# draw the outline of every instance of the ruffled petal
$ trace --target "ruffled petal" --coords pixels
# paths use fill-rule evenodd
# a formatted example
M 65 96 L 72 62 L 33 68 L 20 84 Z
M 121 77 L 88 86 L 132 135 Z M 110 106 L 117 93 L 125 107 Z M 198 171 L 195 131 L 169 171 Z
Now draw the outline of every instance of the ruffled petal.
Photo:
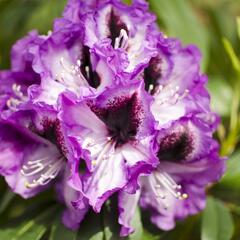
M 135 231 L 135 230 L 132 226 L 132 222 L 138 203 L 140 196 L 141 191 L 139 190 L 134 194 L 129 194 L 123 191 L 120 191 L 119 194 L 118 202 L 119 212 L 119 217 L 118 221 L 121 226 L 120 236 L 124 237 L 127 236 Z
M 81 193 L 77 191 L 69 186 L 68 181 L 69 179 L 70 169 L 66 168 L 63 174 L 62 179 L 57 185 L 56 189 L 59 197 L 62 202 L 66 205 L 66 208 L 63 213 L 62 218 L 63 223 L 66 227 L 71 229 L 73 230 L 77 230 L 89 209 L 89 208 L 88 204 L 83 202 L 82 200 L 82 205 L 81 207 L 77 206 L 76 205 L 75 201 L 78 200 Z

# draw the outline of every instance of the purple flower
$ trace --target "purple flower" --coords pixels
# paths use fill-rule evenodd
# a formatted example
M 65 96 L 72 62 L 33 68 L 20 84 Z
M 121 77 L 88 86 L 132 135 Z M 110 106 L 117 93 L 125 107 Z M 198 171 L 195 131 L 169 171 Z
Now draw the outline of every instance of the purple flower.
M 209 106 L 209 95 L 204 86 L 207 80 L 206 76 L 200 74 L 200 64 L 199 64 L 201 57 L 199 50 L 194 46 L 188 46 L 183 48 L 178 40 L 172 39 L 165 39 L 163 42 L 160 38 L 157 46 L 158 54 L 150 60 L 148 66 L 144 69 L 142 73 L 145 83 L 145 90 L 154 97 L 154 101 L 151 107 L 151 110 L 155 118 L 158 122 L 160 128 L 169 123 L 191 113 L 191 114 L 195 114 L 198 112 L 206 113 L 210 111 Z
M 196 213 L 203 209 L 205 205 L 205 187 L 209 184 L 218 180 L 224 172 L 224 161 L 218 155 L 218 144 L 212 138 L 212 129 L 201 120 L 195 117 L 184 117 L 177 121 L 173 122 L 169 128 L 159 131 L 156 143 L 156 154 L 160 162 L 158 167 L 148 176 L 141 177 L 141 189 L 134 196 L 123 191 L 119 194 L 119 201 L 120 213 L 119 222 L 123 225 L 121 233 L 124 237 L 135 230 L 131 226 L 131 222 L 134 211 L 129 211 L 128 208 L 139 200 L 141 207 L 151 209 L 152 215 L 150 220 L 160 228 L 166 230 L 172 229 L 175 225 L 175 221 Z
M 25 110 L 21 110 L 11 114 L 7 119 L 0 121 L 0 148 L 1 152 L 0 159 L 0 173 L 5 179 L 12 191 L 20 195 L 25 198 L 29 198 L 33 196 L 55 184 L 59 196 L 61 200 L 67 207 L 63 215 L 63 221 L 69 228 L 74 229 L 78 228 L 87 210 L 87 205 L 82 204 L 86 208 L 76 210 L 73 205 L 74 201 L 78 200 L 80 193 L 68 185 L 68 179 L 71 174 L 68 162 L 74 154 L 70 153 L 72 148 L 69 148 L 57 117 L 56 112 L 49 108 L 41 107 L 37 107 L 30 104 L 25 104 Z
M 0 71 L 0 172 L 14 192 L 25 198 L 31 197 L 51 186 L 55 186 L 58 199 L 66 205 L 62 219 L 64 224 L 71 229 L 77 229 L 89 209 L 100 212 L 102 206 L 112 194 L 118 192 L 119 196 L 119 222 L 122 226 L 121 236 L 126 236 L 134 231 L 131 225 L 134 212 L 138 205 L 151 211 L 151 221 L 161 229 L 168 230 L 173 228 L 176 220 L 182 219 L 201 210 L 205 205 L 205 187 L 222 177 L 224 167 L 224 160 L 218 156 L 218 145 L 212 136 L 220 119 L 210 109 L 210 98 L 205 87 L 208 78 L 200 73 L 201 54 L 195 46 L 183 47 L 180 41 L 165 37 L 158 29 L 155 16 L 148 12 L 148 4 L 143 0 L 134 0 L 131 6 L 124 4 L 119 0 L 70 0 L 64 10 L 63 17 L 55 21 L 53 31 L 44 36 L 40 36 L 34 31 L 13 46 L 11 54 L 11 70 Z
M 139 174 L 149 172 L 152 166 L 156 164 L 156 160 L 152 153 L 152 146 L 154 121 L 149 111 L 149 105 L 151 98 L 145 93 L 141 80 L 128 85 L 120 85 L 110 88 L 95 98 L 79 101 L 63 96 L 62 99 L 62 108 L 61 117 L 67 131 L 66 135 L 74 145 L 78 145 L 79 151 L 81 153 L 80 157 L 86 161 L 88 172 L 81 176 L 83 193 L 95 211 L 99 212 L 103 203 L 111 194 L 128 185 L 129 191 L 135 191 L 136 187 L 136 181 Z M 73 168 L 78 169 L 79 162 L 75 162 Z

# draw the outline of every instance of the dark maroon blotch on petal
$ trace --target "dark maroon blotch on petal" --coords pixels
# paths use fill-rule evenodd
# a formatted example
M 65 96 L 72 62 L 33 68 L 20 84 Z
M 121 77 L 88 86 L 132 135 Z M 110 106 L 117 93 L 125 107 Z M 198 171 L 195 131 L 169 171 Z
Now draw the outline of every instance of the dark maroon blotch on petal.
M 161 160 L 173 162 L 177 162 L 179 161 L 186 160 L 189 155 L 193 152 L 193 140 L 192 136 L 189 132 L 185 131 L 183 132 L 174 132 L 166 136 L 161 140 L 159 148 L 158 157 Z
M 46 118 L 42 121 L 43 131 L 39 133 L 38 134 L 42 137 L 48 140 L 52 143 L 57 146 L 60 152 L 65 156 L 67 155 L 68 151 L 66 146 L 65 143 L 59 120 L 55 120 L 53 121 Z
M 124 144 L 129 141 L 134 141 L 136 135 L 138 131 L 139 126 L 142 120 L 140 116 L 141 116 L 142 112 L 142 108 L 137 97 L 136 92 L 131 96 L 125 96 L 119 97 L 109 100 L 107 108 L 99 108 L 92 106 L 90 107 L 94 112 L 107 126 L 109 132 L 109 136 L 116 142 L 116 147 L 120 146 Z

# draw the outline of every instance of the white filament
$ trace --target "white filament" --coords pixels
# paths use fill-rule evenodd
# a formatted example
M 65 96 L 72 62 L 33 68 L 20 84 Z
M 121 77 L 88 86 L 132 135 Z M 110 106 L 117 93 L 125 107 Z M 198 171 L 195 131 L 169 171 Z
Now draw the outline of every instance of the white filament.
M 168 84 L 170 85 L 162 86 L 164 85 L 158 85 L 160 86 L 156 87 L 156 91 L 154 95 L 156 96 L 156 101 L 159 105 L 166 104 L 166 103 L 169 104 L 173 105 L 177 103 L 178 101 L 183 99 L 184 98 L 189 94 L 189 90 L 187 89 L 182 93 L 179 92 L 180 87 L 178 86 L 172 86 L 172 84 Z
M 64 59 L 63 56 L 60 60 L 60 64 L 62 68 L 62 70 L 59 75 L 58 73 L 56 76 L 57 81 L 64 85 L 66 87 L 74 91 L 79 88 L 79 83 L 78 79 L 84 86 L 88 86 L 89 85 L 86 79 L 83 75 L 81 71 L 81 60 L 79 59 L 77 60 L 75 65 L 68 66 L 67 62 L 66 64 Z M 86 66 L 86 72 L 89 77 L 89 67 Z M 72 80 L 68 79 L 66 74 L 72 76 Z
M 8 108 L 14 111 L 15 111 L 19 104 L 20 104 L 27 101 L 27 97 L 25 96 L 24 95 L 22 91 L 21 90 L 21 86 L 16 84 L 15 82 L 12 86 L 12 90 L 15 96 L 16 97 L 10 97 L 7 102 L 6 104 Z
M 21 170 L 21 174 L 26 177 L 32 179 L 30 182 L 26 182 L 25 185 L 28 188 L 34 188 L 38 186 L 43 186 L 47 184 L 53 179 L 55 179 L 58 174 L 63 167 L 64 163 L 64 157 L 60 155 L 57 159 L 53 157 L 49 156 L 44 158 L 33 160 L 34 161 L 29 161 L 24 165 L 23 166 Z
M 169 208 L 168 207 L 167 203 L 165 201 L 167 196 L 164 193 L 163 189 L 167 190 L 168 194 L 169 193 L 177 199 L 180 200 L 184 200 L 188 198 L 188 196 L 186 193 L 182 193 L 180 190 L 182 189 L 182 186 L 176 183 L 172 177 L 171 179 L 171 176 L 165 172 L 158 172 L 160 171 L 153 173 L 154 182 L 150 180 L 150 183 L 155 194 L 157 198 L 160 198 L 163 202 L 165 209 Z

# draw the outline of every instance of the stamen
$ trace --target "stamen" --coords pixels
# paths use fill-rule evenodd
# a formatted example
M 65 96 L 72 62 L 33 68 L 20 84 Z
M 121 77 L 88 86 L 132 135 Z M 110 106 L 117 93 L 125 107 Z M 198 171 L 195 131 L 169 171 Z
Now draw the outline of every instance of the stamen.
M 184 193 L 180 193 L 182 192 L 178 191 L 182 189 L 182 186 L 177 184 L 166 172 L 161 173 L 157 172 L 159 173 L 155 173 L 154 175 L 156 182 L 155 191 L 156 189 L 157 194 L 156 196 L 161 198 L 163 195 L 161 193 L 159 196 L 159 191 L 161 188 L 162 187 L 168 190 L 169 194 L 170 193 L 176 198 L 180 200 L 184 200 L 188 198 L 188 194 Z M 166 199 L 164 198 L 162 198 L 162 199 Z
M 87 81 L 83 75 L 81 71 L 81 61 L 79 58 L 76 62 L 76 65 L 72 65 L 69 67 L 65 62 L 63 57 L 61 57 L 60 60 L 60 64 L 63 70 L 60 74 L 56 74 L 56 80 L 60 83 L 69 88 L 75 91 L 77 90 L 75 89 L 79 89 L 79 81 L 77 81 L 76 77 L 80 79 L 83 85 L 88 86 L 88 82 Z M 66 74 L 68 74 L 73 77 L 72 78 L 71 80 L 68 78 L 67 78 Z
M 83 147 L 89 148 L 93 147 L 101 142 L 108 140 L 106 141 L 108 142 L 112 140 L 112 137 L 108 136 L 109 137 L 104 138 L 106 137 L 103 138 L 99 138 L 98 141 L 97 141 L 90 137 L 86 138 L 83 144 Z
M 12 90 L 15 96 L 16 97 L 10 97 L 6 103 L 7 107 L 11 110 L 15 111 L 19 104 L 20 104 L 27 101 L 27 97 L 25 96 L 24 95 L 22 91 L 21 90 L 21 86 L 16 84 L 15 82 L 12 86 Z
M 28 188 L 34 188 L 39 186 L 43 186 L 47 184 L 53 179 L 55 179 L 58 174 L 62 168 L 64 164 L 64 157 L 60 155 L 57 159 L 53 157 L 49 156 L 44 158 L 33 160 L 35 161 L 28 161 L 26 165 L 23 165 L 22 169 L 21 170 L 21 174 L 26 177 L 32 179 L 30 182 L 26 181 L 25 186 Z
M 110 158 L 111 154 L 112 153 L 109 153 L 111 148 L 113 147 L 113 143 L 111 142 L 107 142 L 104 146 L 102 150 L 96 159 L 92 161 L 93 165 L 95 166 L 100 162 L 103 160 L 106 160 Z
M 159 85 L 155 87 L 155 95 L 157 95 L 161 93 L 163 89 L 163 85 Z
M 85 140 L 86 147 L 89 148 L 95 145 L 96 144 L 94 140 L 91 138 L 89 138 Z
M 172 86 L 172 84 L 170 84 L 166 86 L 159 85 L 154 95 L 156 96 L 156 100 L 159 105 L 165 104 L 169 104 L 173 105 L 177 103 L 178 101 L 183 99 L 189 94 L 189 90 L 187 89 L 182 93 L 179 92 L 180 88 L 179 86 Z
M 149 180 L 151 181 L 149 181 L 152 189 L 156 197 L 161 199 L 161 203 L 163 204 L 164 208 L 165 209 L 167 210 L 169 206 L 166 202 L 165 199 L 166 201 L 166 195 L 162 193 L 161 194 L 161 190 L 162 186 L 158 184 L 156 185 L 155 186 L 156 180 L 155 175 L 153 174 L 149 176 L 151 177 L 149 178 L 154 178 Z
M 127 30 L 121 29 L 119 37 L 118 36 L 115 40 L 114 49 L 121 48 L 126 49 L 128 45 L 128 35 L 126 31 Z

